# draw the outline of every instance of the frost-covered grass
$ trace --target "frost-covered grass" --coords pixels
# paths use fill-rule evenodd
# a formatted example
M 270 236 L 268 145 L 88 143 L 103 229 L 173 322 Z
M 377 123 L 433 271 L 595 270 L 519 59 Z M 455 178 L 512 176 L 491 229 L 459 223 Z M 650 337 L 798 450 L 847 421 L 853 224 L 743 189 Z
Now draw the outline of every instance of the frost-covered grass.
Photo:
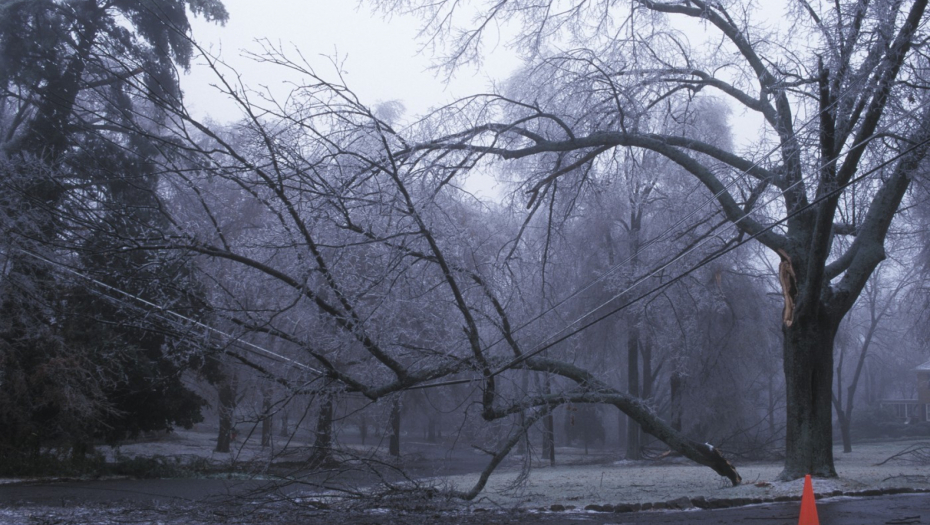
M 514 481 L 520 474 L 521 457 L 510 457 L 492 477 L 487 488 L 474 503 L 474 507 L 510 509 L 515 508 L 532 509 L 559 504 L 580 509 L 588 505 L 667 502 L 684 497 L 714 499 L 770 498 L 801 495 L 804 480 L 781 482 L 774 480 L 782 468 L 779 462 L 736 463 L 745 484 L 734 488 L 708 468 L 677 458 L 633 462 L 616 460 L 620 453 L 607 450 L 592 450 L 590 455 L 572 447 L 557 450 L 558 464 L 554 467 L 536 460 L 526 481 L 514 488 Z M 73 504 L 0 504 L 0 523 L 23 524 L 39 523 L 84 524 L 162 523 L 166 525 L 229 523 L 331 523 L 337 520 L 345 525 L 378 522 L 380 517 L 361 507 L 343 510 L 336 495 L 329 499 L 326 492 L 307 490 L 305 497 L 297 492 L 281 501 L 279 493 L 269 494 L 270 499 L 257 495 L 232 499 L 220 506 L 183 501 L 153 502 L 120 500 L 126 492 L 115 494 L 112 502 L 81 501 L 80 487 L 75 488 Z M 930 466 L 898 460 L 875 465 L 920 441 L 891 441 L 857 444 L 850 455 L 835 450 L 838 479 L 814 479 L 814 489 L 819 495 L 890 488 L 930 489 Z M 144 462 L 155 457 L 186 464 L 208 461 L 212 464 L 227 464 L 249 460 L 267 463 L 273 456 L 290 462 L 292 457 L 280 454 L 283 444 L 263 449 L 254 439 L 237 442 L 238 450 L 230 454 L 213 453 L 213 435 L 209 431 L 180 431 L 172 435 L 120 446 L 119 456 Z M 468 508 L 443 497 L 420 498 L 413 492 L 406 503 L 395 496 L 370 501 L 392 511 L 406 508 L 419 524 L 455 522 L 449 516 L 476 518 L 468 523 L 481 523 L 482 514 L 467 512 Z M 452 475 L 435 474 L 424 482 L 440 488 L 470 489 L 478 474 Z M 437 454 L 452 458 L 434 445 L 419 447 L 410 440 L 405 460 L 413 465 Z M 459 463 L 458 470 L 482 468 L 487 458 L 484 453 L 466 448 L 453 457 Z M 307 441 L 290 443 L 290 447 L 301 449 Z M 331 499 L 332 506 L 328 511 L 319 507 Z M 131 484 L 145 481 L 125 480 Z
M 134 442 L 126 443 L 115 448 L 103 447 L 99 451 L 104 453 L 108 461 L 112 461 L 119 457 L 149 457 L 156 456 L 173 457 L 191 460 L 195 458 L 224 462 L 263 460 L 271 459 L 271 455 L 281 451 L 282 445 L 273 442 L 272 447 L 261 447 L 259 436 L 241 436 L 230 444 L 230 453 L 215 452 L 216 432 L 209 432 L 195 426 L 192 430 L 178 429 L 169 434 L 161 434 Z
M 267 465 L 272 460 L 283 461 L 298 453 L 306 454 L 306 447 L 298 447 L 294 441 L 288 450 L 284 450 L 283 441 L 272 447 L 261 447 L 259 437 L 254 436 L 249 439 L 239 439 L 232 444 L 230 453 L 215 452 L 216 432 L 205 425 L 188 430 L 178 429 L 170 433 L 153 433 L 115 447 L 98 445 L 84 463 L 76 466 L 71 463 L 69 450 L 47 450 L 42 468 L 33 468 L 26 477 L 0 478 L 0 484 L 31 482 L 52 482 L 67 479 L 93 479 L 119 477 L 163 478 L 200 476 L 221 473 L 233 475 L 244 470 L 252 470 L 251 465 Z M 299 443 L 305 445 L 305 439 Z
M 580 507 L 590 504 L 640 503 L 669 501 L 685 496 L 711 499 L 764 498 L 800 495 L 803 481 L 780 482 L 775 479 L 783 466 L 778 462 L 735 462 L 744 483 L 735 488 L 708 468 L 677 458 L 631 462 L 618 460 L 620 452 L 592 449 L 590 455 L 573 448 L 560 448 L 557 453 L 558 462 L 554 467 L 536 460 L 524 483 L 515 484 L 521 473 L 522 458 L 515 456 L 507 459 L 498 469 L 479 498 L 480 503 L 508 507 L 538 507 L 559 504 Z M 297 467 L 306 459 L 308 435 L 289 441 L 276 435 L 272 447 L 261 447 L 258 436 L 239 436 L 231 453 L 214 453 L 215 435 L 207 427 L 184 430 L 121 446 L 117 449 L 99 448 L 109 461 L 140 462 L 155 458 L 196 470 L 225 473 L 238 472 L 249 475 L 262 474 L 270 464 L 288 464 Z M 835 450 L 836 467 L 839 475 L 837 479 L 815 479 L 814 486 L 816 493 L 855 492 L 871 489 L 906 488 L 930 489 L 930 466 L 898 460 L 879 466 L 875 464 L 921 441 L 913 440 L 855 444 L 853 453 L 844 454 L 840 447 Z M 405 463 L 437 487 L 467 490 L 474 484 L 487 459 L 484 453 L 462 446 L 453 454 L 442 447 L 410 440 L 405 443 Z M 362 454 L 371 448 L 346 444 L 346 450 Z M 454 468 L 433 466 L 451 460 Z M 393 461 L 379 451 L 377 458 Z M 474 472 L 457 476 L 447 472 Z
M 731 487 L 728 481 L 707 468 L 677 458 L 652 461 L 617 461 L 600 464 L 576 465 L 534 466 L 526 483 L 514 490 L 511 486 L 520 472 L 513 467 L 499 470 L 480 497 L 485 501 L 506 507 L 519 506 L 529 507 L 548 506 L 555 503 L 580 507 L 590 504 L 642 503 L 672 500 L 683 496 L 692 497 L 702 496 L 708 499 L 763 498 L 801 495 L 803 480 L 780 482 L 775 479 L 783 468 L 779 462 L 735 463 L 744 481 L 741 486 Z M 832 479 L 814 479 L 813 484 L 815 493 L 828 494 L 835 491 L 854 492 L 870 489 L 905 488 L 930 489 L 930 470 L 928 466 L 899 461 L 892 461 L 880 466 L 875 465 L 918 441 L 894 441 L 855 445 L 853 453 L 843 454 L 841 446 L 835 450 L 835 464 L 839 478 Z M 477 479 L 477 474 L 445 478 L 447 482 L 460 489 L 470 487 Z M 568 456 L 566 460 L 571 463 L 576 457 Z

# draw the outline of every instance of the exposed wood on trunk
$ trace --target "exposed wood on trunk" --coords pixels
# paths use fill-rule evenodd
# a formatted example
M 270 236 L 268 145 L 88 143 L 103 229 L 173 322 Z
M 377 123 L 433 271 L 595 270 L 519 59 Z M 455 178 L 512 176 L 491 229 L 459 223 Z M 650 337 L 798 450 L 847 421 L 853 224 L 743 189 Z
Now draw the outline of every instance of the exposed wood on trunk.
M 798 293 L 795 273 L 791 259 L 785 250 L 779 249 L 777 252 L 781 259 L 779 266 L 778 274 L 784 298 L 783 323 L 785 326 L 790 327 L 793 321 L 795 305 L 795 301 Z

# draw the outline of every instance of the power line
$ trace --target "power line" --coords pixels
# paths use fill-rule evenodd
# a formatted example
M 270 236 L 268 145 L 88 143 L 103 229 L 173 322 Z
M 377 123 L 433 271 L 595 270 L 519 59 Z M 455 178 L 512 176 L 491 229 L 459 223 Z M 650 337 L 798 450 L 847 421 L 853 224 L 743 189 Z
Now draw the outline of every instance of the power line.
M 255 344 L 232 335 L 163 306 L 121 289 L 103 282 L 62 263 L 47 258 L 25 249 L 16 247 L 15 249 L 26 255 L 30 256 L 45 263 L 59 268 L 60 270 L 88 281 L 97 286 L 130 299 L 159 312 L 162 318 L 170 322 L 185 321 L 218 335 L 235 344 L 246 345 L 248 351 L 272 357 L 296 367 L 324 376 L 324 373 L 309 366 Z M 173 316 L 173 320 L 168 315 Z
M 675 283 L 697 270 L 778 226 L 827 199 L 831 198 L 847 188 L 862 181 L 867 177 L 916 149 L 930 143 L 930 138 L 914 144 L 877 166 L 854 178 L 845 184 L 825 193 L 805 206 L 789 214 L 752 235 L 712 255 L 668 281 L 650 289 L 593 320 L 552 341 L 543 344 L 531 352 L 524 354 L 515 358 L 491 373 L 489 377 L 494 377 L 585 330 L 616 314 L 642 299 Z M 470 379 L 453 380 L 410 387 L 409 389 L 421 389 L 471 383 L 480 378 Z
M 708 198 L 696 208 L 667 228 L 662 233 L 646 242 L 636 253 L 616 264 L 584 286 L 576 290 L 532 319 L 514 329 L 512 333 L 517 333 L 580 294 L 612 275 L 636 256 L 656 245 L 676 229 L 738 183 L 752 169 L 779 150 L 776 145 L 749 168 L 744 169 L 738 174 L 721 190 Z M 669 267 L 708 242 L 709 238 L 655 269 L 606 301 L 589 311 L 544 340 L 542 349 L 546 349 L 613 314 L 657 290 L 669 285 L 713 260 L 748 241 L 747 239 L 692 268 L 673 280 L 649 291 L 613 311 L 550 343 L 545 343 L 617 299 L 659 272 Z M 72 268 L 29 252 L 24 252 L 47 263 L 59 266 L 67 271 L 92 282 L 97 285 L 130 298 L 157 310 L 202 327 L 233 341 L 238 341 L 257 350 L 261 353 L 273 356 L 316 373 L 322 373 L 310 367 L 238 338 L 161 306 L 77 272 Z M 794 138 L 816 120 L 813 116 L 792 134 Z M 757 234 L 750 237 L 752 239 L 787 220 L 787 217 L 767 227 Z M 485 349 L 490 349 L 505 339 L 499 338 Z M 776 196 L 763 205 L 764 207 L 780 197 Z M 737 223 L 750 215 L 747 213 L 733 223 Z M 805 179 L 800 179 L 795 185 L 803 183 Z M 543 350 L 537 350 L 530 355 L 535 355 Z M 853 90 L 850 85 L 847 91 Z
M 698 206 L 683 217 L 676 221 L 662 232 L 645 243 L 634 253 L 612 266 L 583 286 L 510 331 L 515 334 L 526 328 L 600 282 L 614 274 L 644 252 L 664 239 L 682 224 L 707 206 L 717 201 L 719 197 L 727 192 L 752 169 L 760 167 L 762 162 L 779 151 L 781 144 L 771 147 L 759 160 L 754 161 L 750 167 L 744 169 L 719 191 L 713 194 Z M 555 334 L 550 336 L 546 340 L 560 333 L 583 319 L 656 273 L 656 272 L 639 279 L 622 292 L 616 295 L 609 300 L 584 314 Z M 798 129 L 792 133 L 791 138 L 796 140 L 802 131 L 817 121 L 817 116 L 812 116 Z M 766 206 L 783 195 L 785 191 L 805 182 L 806 178 L 802 178 L 765 203 L 762 207 Z M 866 82 L 867 78 L 863 78 L 851 84 L 845 89 L 843 94 L 848 94 Z M 663 266 L 663 269 L 705 243 L 706 239 Z M 484 349 L 489 350 L 507 339 L 502 335 Z M 843 96 L 837 96 L 835 100 L 823 110 L 827 110 L 838 105 Z M 738 222 L 727 222 L 710 230 L 709 235 L 720 228 Z M 839 156 L 832 161 L 828 161 L 825 166 L 836 162 Z M 748 213 L 739 219 L 748 218 Z

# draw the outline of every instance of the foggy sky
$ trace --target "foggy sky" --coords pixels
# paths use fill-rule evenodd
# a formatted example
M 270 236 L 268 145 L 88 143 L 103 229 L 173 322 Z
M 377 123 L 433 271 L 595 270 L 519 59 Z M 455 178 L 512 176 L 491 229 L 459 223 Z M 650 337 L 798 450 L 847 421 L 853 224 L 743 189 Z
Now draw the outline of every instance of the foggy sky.
M 462 72 L 448 85 L 431 70 L 432 52 L 416 40 L 420 21 L 412 16 L 396 15 L 387 20 L 364 6 L 357 9 L 356 2 L 323 0 L 267 0 L 260 2 L 249 0 L 224 0 L 230 16 L 224 28 L 196 18 L 192 23 L 194 37 L 200 44 L 241 73 L 245 83 L 253 87 L 264 85 L 284 93 L 282 72 L 261 66 L 241 57 L 241 50 L 257 52 L 261 47 L 254 40 L 265 38 L 296 56 L 295 48 L 299 50 L 312 66 L 329 78 L 334 78 L 330 57 L 338 57 L 343 63 L 346 83 L 370 106 L 384 101 L 399 100 L 406 106 L 408 117 L 426 112 L 429 108 L 472 93 L 486 91 L 491 81 L 504 79 L 518 64 L 516 57 L 502 45 L 494 46 L 492 55 L 482 66 L 480 72 L 473 68 Z M 216 120 L 227 121 L 237 118 L 235 108 L 208 86 L 216 79 L 199 59 L 182 80 L 186 98 L 194 114 L 200 117 L 207 115 Z

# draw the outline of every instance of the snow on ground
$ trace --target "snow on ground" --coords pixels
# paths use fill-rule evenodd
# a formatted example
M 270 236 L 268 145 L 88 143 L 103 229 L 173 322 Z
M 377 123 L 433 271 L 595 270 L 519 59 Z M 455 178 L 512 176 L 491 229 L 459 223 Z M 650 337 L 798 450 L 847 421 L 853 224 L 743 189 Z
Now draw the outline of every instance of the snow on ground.
M 801 496 L 804 479 L 785 482 L 775 480 L 783 466 L 779 463 L 735 463 L 744 483 L 736 488 L 709 468 L 678 459 L 653 461 L 619 461 L 607 464 L 581 465 L 534 466 L 525 485 L 515 490 L 510 487 L 520 471 L 511 468 L 501 470 L 492 478 L 479 500 L 504 507 L 547 507 L 553 504 L 572 505 L 581 508 L 589 504 L 666 502 L 685 496 L 690 498 L 702 496 L 708 499 L 771 498 L 782 496 Z M 905 488 L 930 489 L 930 472 L 926 466 L 900 461 L 892 461 L 880 466 L 875 464 L 917 442 L 911 440 L 856 445 L 852 453 L 844 454 L 840 447 L 835 450 L 836 479 L 813 479 L 814 492 L 823 496 L 836 491 L 857 492 L 872 489 Z M 470 488 L 478 478 L 476 474 L 450 477 L 444 480 L 460 489 Z
M 178 458 L 185 462 L 195 459 L 205 459 L 213 462 L 228 463 L 268 460 L 272 458 L 281 459 L 283 451 L 293 451 L 306 444 L 307 438 L 303 436 L 299 439 L 289 440 L 275 435 L 271 447 L 261 447 L 259 435 L 239 435 L 230 445 L 230 453 L 215 452 L 216 436 L 207 425 L 196 425 L 191 429 L 176 429 L 169 434 L 160 434 L 156 437 L 123 444 L 115 448 L 101 447 L 97 450 L 104 454 L 108 461 L 113 461 L 118 455 L 124 458 L 160 456 Z
M 590 504 L 605 504 L 666 502 L 683 497 L 712 499 L 769 498 L 801 495 L 803 480 L 780 482 L 775 480 L 782 466 L 779 462 L 734 462 L 744 481 L 741 486 L 733 487 L 710 469 L 679 458 L 644 461 L 618 461 L 619 452 L 593 449 L 589 456 L 578 449 L 559 448 L 557 452 L 558 464 L 553 467 L 537 460 L 525 482 L 514 488 L 514 480 L 520 476 L 521 457 L 511 457 L 493 474 L 486 488 L 478 497 L 478 506 L 490 506 L 536 508 L 558 504 L 580 508 Z M 306 454 L 309 435 L 290 441 L 276 436 L 272 447 L 260 447 L 258 436 L 239 436 L 232 453 L 224 454 L 213 452 L 215 435 L 204 428 L 195 428 L 121 446 L 117 449 L 99 448 L 111 460 L 116 457 L 157 456 L 177 458 L 183 463 L 204 459 L 215 465 L 230 465 L 241 462 L 301 462 L 301 454 Z M 876 464 L 920 441 L 889 441 L 856 444 L 852 453 L 845 455 L 839 447 L 834 451 L 838 479 L 814 479 L 814 491 L 821 495 L 893 488 L 930 489 L 930 469 L 925 465 L 896 460 L 880 466 Z M 465 447 L 454 455 L 435 444 L 419 446 L 412 440 L 405 443 L 405 460 L 410 465 L 420 465 L 418 472 L 427 472 L 422 466 L 424 458 L 447 458 L 459 465 L 458 472 L 483 469 L 487 458 L 484 454 Z M 433 477 L 429 481 L 443 487 L 454 487 L 460 490 L 470 489 L 478 478 L 478 473 Z M 361 445 L 351 445 L 352 449 L 362 449 Z

